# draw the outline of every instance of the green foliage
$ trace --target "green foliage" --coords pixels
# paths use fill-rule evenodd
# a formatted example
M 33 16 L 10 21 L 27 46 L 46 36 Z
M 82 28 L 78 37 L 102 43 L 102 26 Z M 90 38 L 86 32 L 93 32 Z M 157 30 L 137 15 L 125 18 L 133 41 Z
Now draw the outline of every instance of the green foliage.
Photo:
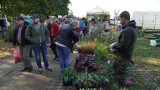
M 119 87 L 119 85 L 115 84 L 112 85 L 112 90 L 130 90 L 126 88 Z
M 107 65 L 106 63 L 106 67 L 108 70 L 108 77 L 109 79 L 113 79 L 114 77 L 115 72 L 114 71 L 113 67 L 114 61 L 112 60 L 108 60 Z
M 15 30 L 10 30 L 8 31 L 7 32 L 5 38 L 8 42 L 13 42 L 13 35 Z
M 103 60 L 101 61 L 106 60 L 108 52 L 107 47 L 105 44 L 97 42 L 96 49 L 95 47 L 94 53 L 98 61 L 99 60 Z
M 68 68 L 62 71 L 61 72 L 61 78 L 63 79 L 65 83 L 69 81 L 75 81 L 76 77 L 76 76 L 75 72 L 73 68 Z
M 56 15 L 56 16 L 60 14 L 60 15 L 64 15 L 68 14 L 69 8 L 68 9 L 68 4 L 70 4 L 70 0 L 0 0 L 0 12 L 1 14 L 5 14 L 10 17 L 14 17 L 19 15 L 20 13 L 29 14 L 37 13 L 41 15 L 41 16 L 52 15 Z
M 116 32 L 110 31 L 111 32 L 104 33 L 97 36 L 96 41 L 101 42 L 108 46 L 113 43 L 117 41 L 118 37 L 120 32 Z
M 91 63 L 91 66 L 94 68 L 98 68 L 98 64 L 94 62 L 95 63 Z

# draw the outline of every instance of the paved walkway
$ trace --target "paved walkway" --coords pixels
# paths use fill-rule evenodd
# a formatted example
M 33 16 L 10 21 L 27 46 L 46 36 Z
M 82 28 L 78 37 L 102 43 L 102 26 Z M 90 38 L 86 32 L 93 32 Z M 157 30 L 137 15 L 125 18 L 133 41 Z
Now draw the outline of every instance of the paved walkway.
M 60 68 L 59 67 L 59 63 L 58 61 L 54 61 L 52 60 L 54 56 L 51 50 L 49 48 L 48 50 L 49 56 L 48 54 L 50 66 L 53 70 L 53 72 L 46 71 L 43 67 L 44 71 L 42 74 L 40 74 L 38 73 L 37 66 L 35 62 L 35 58 L 32 59 L 32 63 L 34 67 L 33 69 L 34 69 L 31 73 L 25 72 L 20 72 L 20 71 L 23 67 L 23 65 L 21 64 L 15 65 L 12 56 L 6 58 L 6 60 L 4 60 L 1 62 L 0 63 L 0 90 L 74 90 L 73 87 L 65 87 L 62 85 L 62 81 L 60 80 L 60 76 L 59 72 Z M 76 54 L 72 54 L 71 57 L 71 61 L 73 66 L 73 61 Z

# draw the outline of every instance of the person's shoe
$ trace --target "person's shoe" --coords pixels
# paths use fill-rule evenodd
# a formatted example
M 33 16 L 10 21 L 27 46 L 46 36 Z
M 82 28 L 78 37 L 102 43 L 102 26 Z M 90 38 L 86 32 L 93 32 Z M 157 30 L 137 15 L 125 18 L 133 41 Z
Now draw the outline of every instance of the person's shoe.
M 28 68 L 27 72 L 31 72 L 33 70 L 30 66 L 30 68 Z
M 60 58 L 56 57 L 52 60 L 59 61 L 59 59 Z
M 125 86 L 127 87 L 134 86 L 136 84 L 136 80 L 132 77 L 128 77 L 126 80 Z
M 25 69 L 21 70 L 21 72 L 27 71 L 29 69 L 27 68 L 23 68 Z
M 54 71 L 50 68 L 48 67 L 45 69 L 51 72 Z
M 35 56 L 31 55 L 28 57 L 32 58 Z
M 42 68 L 38 68 L 39 73 L 42 74 L 43 72 Z

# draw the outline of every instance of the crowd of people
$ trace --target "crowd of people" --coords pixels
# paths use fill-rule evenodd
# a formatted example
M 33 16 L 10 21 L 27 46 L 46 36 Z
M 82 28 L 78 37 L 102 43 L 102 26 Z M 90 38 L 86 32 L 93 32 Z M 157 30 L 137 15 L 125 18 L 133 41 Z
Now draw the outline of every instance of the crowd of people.
M 94 19 L 91 20 L 89 24 L 85 18 L 80 19 L 74 18 L 70 19 L 64 18 L 66 19 L 61 19 L 54 17 L 50 18 L 48 15 L 45 20 L 41 20 L 40 15 L 36 14 L 34 14 L 31 16 L 26 16 L 22 13 L 17 19 L 16 26 L 14 34 L 14 38 L 13 43 L 14 47 L 19 46 L 20 53 L 22 57 L 23 61 L 24 67 L 23 71 L 31 72 L 33 68 L 31 61 L 32 53 L 32 48 L 34 52 L 39 73 L 43 72 L 41 61 L 41 54 L 42 54 L 44 65 L 46 69 L 47 70 L 52 72 L 52 70 L 50 66 L 49 67 L 47 45 L 49 42 L 50 46 L 50 47 L 53 52 L 55 56 L 53 60 L 59 61 L 60 69 L 61 70 L 63 70 L 70 67 L 70 54 L 74 45 L 74 44 L 78 42 L 80 37 L 87 37 L 85 36 L 91 37 L 93 32 L 97 31 L 97 21 Z M 134 64 L 132 60 L 132 53 L 134 49 L 134 45 L 136 40 L 136 25 L 135 21 L 130 21 L 130 14 L 126 11 L 125 11 L 120 14 L 120 18 L 121 22 L 123 25 L 122 29 L 124 29 L 120 34 L 118 41 L 110 45 L 110 47 L 115 53 L 117 57 L 113 67 L 117 78 L 117 80 L 120 86 L 125 86 L 125 79 L 126 81 L 125 74 L 126 70 L 129 64 Z M 104 18 L 103 23 L 103 28 L 104 32 L 108 32 L 108 23 Z
M 86 36 L 87 26 L 87 22 L 84 17 L 80 20 L 76 18 L 77 19 L 66 19 L 68 18 L 63 19 L 63 20 L 56 17 L 51 17 L 51 19 L 48 15 L 43 21 L 40 17 L 41 16 L 37 14 L 33 14 L 32 16 L 27 15 L 26 17 L 24 14 L 20 14 L 16 21 L 16 26 L 15 31 L 13 37 L 13 47 L 16 48 L 16 46 L 19 46 L 19 50 L 23 60 L 24 68 L 22 71 L 26 71 L 31 72 L 33 68 L 31 61 L 31 59 L 34 55 L 33 56 L 32 50 L 33 50 L 35 55 L 36 61 L 38 68 L 39 73 L 42 73 L 43 71 L 41 61 L 41 54 L 42 54 L 44 65 L 46 69 L 47 70 L 52 71 L 51 67 L 49 66 L 47 52 L 47 44 L 50 44 L 50 47 L 53 52 L 55 57 L 54 58 L 53 60 L 59 61 L 61 70 L 63 70 L 70 67 L 70 61 L 69 59 L 70 53 L 74 44 L 78 42 L 80 37 L 82 36 L 82 32 L 84 37 Z

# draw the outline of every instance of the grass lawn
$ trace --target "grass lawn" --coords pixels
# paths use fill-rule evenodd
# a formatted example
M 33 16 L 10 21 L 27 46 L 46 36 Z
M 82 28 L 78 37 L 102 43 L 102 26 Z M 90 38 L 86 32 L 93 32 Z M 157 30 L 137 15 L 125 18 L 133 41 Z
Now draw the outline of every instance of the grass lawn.
M 139 38 L 137 41 L 135 48 L 134 54 L 134 58 L 133 59 L 135 63 L 132 75 L 136 78 L 137 82 L 136 86 L 130 88 L 129 90 L 160 90 L 160 47 L 155 47 L 149 46 L 149 44 L 150 40 L 142 38 Z

